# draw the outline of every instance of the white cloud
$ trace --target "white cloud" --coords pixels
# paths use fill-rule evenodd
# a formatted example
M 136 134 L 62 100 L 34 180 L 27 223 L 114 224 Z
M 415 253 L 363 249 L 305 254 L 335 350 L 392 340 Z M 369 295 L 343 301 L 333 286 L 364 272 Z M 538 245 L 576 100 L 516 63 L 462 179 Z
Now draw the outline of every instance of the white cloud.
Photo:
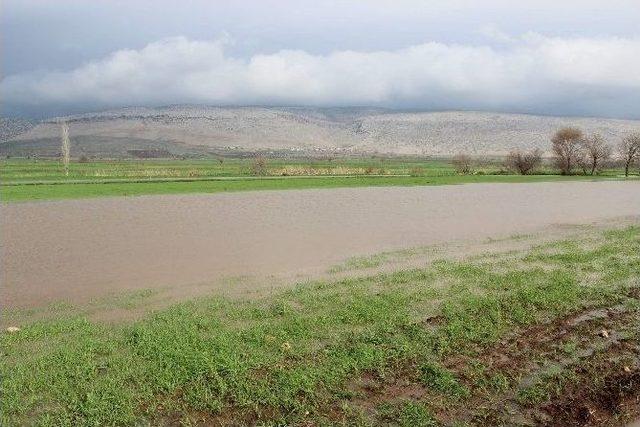
M 338 51 L 325 55 L 315 55 L 299 50 L 284 50 L 269 54 L 258 54 L 246 59 L 234 58 L 224 52 L 228 40 L 195 41 L 182 37 L 164 39 L 137 50 L 120 50 L 99 61 L 90 62 L 71 71 L 53 72 L 42 75 L 27 74 L 7 76 L 0 84 L 4 105 L 35 106 L 70 105 L 114 106 L 182 103 L 241 104 L 358 105 L 379 105 L 433 108 L 486 108 L 541 111 L 546 107 L 584 113 L 603 113 L 602 108 L 614 108 L 616 97 L 624 97 L 624 108 L 634 107 L 636 114 L 640 109 L 640 38 L 567 38 L 547 37 L 532 33 L 515 39 L 491 27 L 484 32 L 507 42 L 502 48 L 430 42 L 393 51 Z
M 489 24 L 480 28 L 479 33 L 484 36 L 491 40 L 501 43 L 513 43 L 517 41 L 517 39 L 510 35 L 504 32 L 493 24 Z

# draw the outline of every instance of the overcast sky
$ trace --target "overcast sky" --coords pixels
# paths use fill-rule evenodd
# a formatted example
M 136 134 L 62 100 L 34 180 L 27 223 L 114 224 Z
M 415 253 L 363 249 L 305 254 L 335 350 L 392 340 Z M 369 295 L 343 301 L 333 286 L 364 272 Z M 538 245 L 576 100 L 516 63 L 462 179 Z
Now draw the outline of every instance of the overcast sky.
M 0 93 L 3 113 L 39 116 L 133 105 L 163 105 L 177 103 L 346 106 L 365 105 L 431 110 L 448 109 L 471 109 L 565 115 L 594 115 L 640 119 L 640 0 L 459 0 L 385 1 L 163 0 L 4 0 L 0 3 L 1 71 Z

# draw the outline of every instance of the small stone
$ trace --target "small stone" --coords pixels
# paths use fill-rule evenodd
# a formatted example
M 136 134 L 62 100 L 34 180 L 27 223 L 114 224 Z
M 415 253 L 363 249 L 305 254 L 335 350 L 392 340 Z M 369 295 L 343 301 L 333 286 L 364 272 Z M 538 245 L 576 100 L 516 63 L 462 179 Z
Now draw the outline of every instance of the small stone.
M 624 366 L 623 370 L 625 371 L 623 372 L 629 373 L 631 372 L 631 368 L 628 366 Z
M 608 338 L 609 336 L 609 335 L 608 331 L 603 329 L 604 330 L 601 330 L 599 334 L 601 337 Z
M 12 333 L 19 332 L 21 329 L 19 327 L 13 326 L 9 326 L 11 327 L 7 327 L 6 330 L 7 332 Z

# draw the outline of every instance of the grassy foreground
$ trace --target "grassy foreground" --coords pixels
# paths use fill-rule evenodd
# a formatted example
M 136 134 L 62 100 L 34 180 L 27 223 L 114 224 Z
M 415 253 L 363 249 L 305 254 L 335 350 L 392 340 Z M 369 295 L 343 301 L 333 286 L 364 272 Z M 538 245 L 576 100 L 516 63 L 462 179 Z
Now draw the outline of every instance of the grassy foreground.
M 270 159 L 264 172 L 267 176 L 257 177 L 251 175 L 251 159 L 227 159 L 222 162 L 214 160 L 197 160 L 103 161 L 71 164 L 69 176 L 64 175 L 60 163 L 52 160 L 4 160 L 0 166 L 0 200 L 7 202 L 37 200 L 64 199 L 110 196 L 232 192 L 236 191 L 381 186 L 443 185 L 487 182 L 533 182 L 590 179 L 615 179 L 617 171 L 609 171 L 597 177 L 574 176 L 568 177 L 549 174 L 525 176 L 504 174 L 496 163 L 477 168 L 474 175 L 457 175 L 449 163 L 439 160 L 366 158 L 362 159 L 321 160 L 292 160 Z
M 175 305 L 133 323 L 108 325 L 73 316 L 21 325 L 21 332 L 1 334 L 1 425 L 130 425 L 149 424 L 266 425 L 496 425 L 528 421 L 569 425 L 579 420 L 609 422 L 618 425 L 637 415 L 637 397 L 640 393 L 640 363 L 636 352 L 640 341 L 640 227 L 634 226 L 538 246 L 529 251 L 479 257 L 463 262 L 441 260 L 425 268 L 331 282 L 313 282 L 254 300 L 235 300 L 213 297 Z

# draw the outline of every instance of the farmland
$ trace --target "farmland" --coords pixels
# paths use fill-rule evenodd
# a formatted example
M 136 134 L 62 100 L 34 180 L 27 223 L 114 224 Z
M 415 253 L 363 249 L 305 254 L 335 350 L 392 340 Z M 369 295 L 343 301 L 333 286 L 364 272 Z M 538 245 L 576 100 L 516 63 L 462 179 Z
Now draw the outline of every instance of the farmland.
M 1 270 L 4 281 L 0 370 L 3 400 L 0 419 L 3 425 L 393 425 L 406 426 L 583 423 L 617 425 L 637 419 L 640 363 L 636 354 L 640 339 L 638 182 L 635 173 L 626 178 L 614 163 L 594 175 L 560 175 L 547 160 L 530 175 L 517 175 L 504 166 L 504 158 L 474 158 L 470 172 L 461 173 L 449 158 L 367 156 L 280 158 L 256 156 L 197 159 L 98 160 L 72 159 L 67 173 L 59 159 L 4 159 L 0 170 L 3 243 L 7 249 Z
M 557 176 L 550 167 L 542 168 L 536 175 L 522 176 L 506 171 L 499 160 L 491 159 L 479 161 L 471 175 L 458 175 L 449 161 L 444 159 L 369 157 L 346 157 L 323 159 L 264 159 L 263 171 L 254 171 L 256 159 L 222 158 L 203 160 L 107 160 L 80 162 L 74 160 L 70 165 L 69 174 L 65 175 L 61 163 L 56 160 L 7 159 L 0 162 L 0 198 L 4 201 L 55 199 L 154 194 L 210 193 L 239 191 L 376 186 L 403 186 L 459 184 L 485 182 L 532 182 L 573 180 L 618 179 L 622 170 L 613 168 L 607 169 L 597 176 Z

